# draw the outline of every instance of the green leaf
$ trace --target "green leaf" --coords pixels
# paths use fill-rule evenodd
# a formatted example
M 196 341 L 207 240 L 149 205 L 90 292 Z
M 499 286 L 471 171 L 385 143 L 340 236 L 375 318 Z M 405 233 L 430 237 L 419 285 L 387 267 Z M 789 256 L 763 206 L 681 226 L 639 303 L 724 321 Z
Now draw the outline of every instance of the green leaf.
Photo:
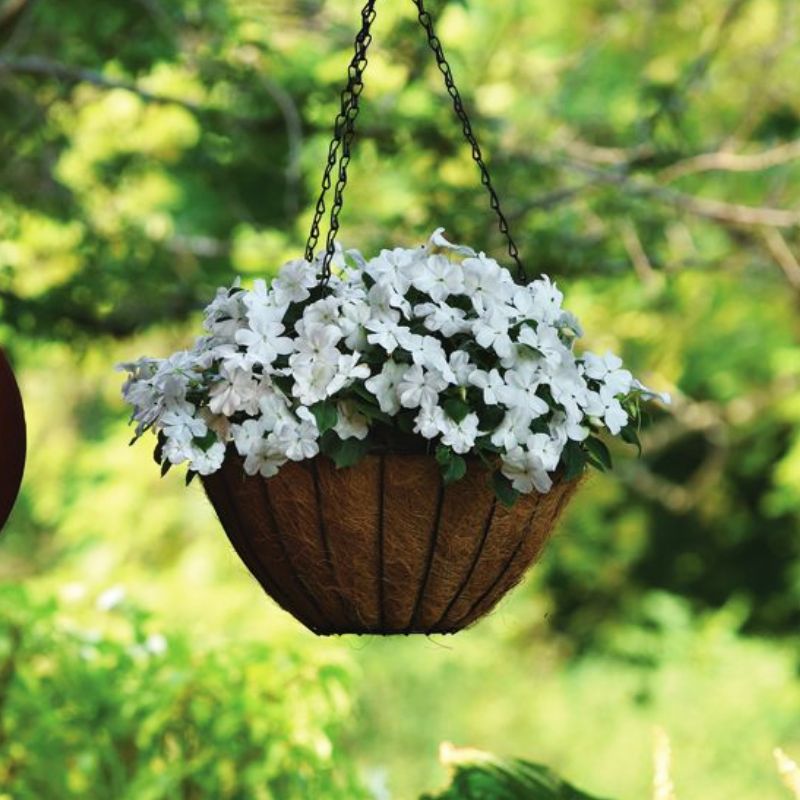
M 344 440 L 339 440 L 339 444 L 328 454 L 333 460 L 337 468 L 344 468 L 353 466 L 359 462 L 365 456 L 369 450 L 370 444 L 367 438 L 361 440 L 354 438 L 349 438 Z
M 153 456 L 156 463 L 160 465 L 164 462 L 163 454 L 163 449 L 166 443 L 167 439 L 163 431 L 158 431 L 157 442 Z
M 494 431 L 501 423 L 505 416 L 505 410 L 500 406 L 486 406 L 478 412 L 481 430 L 486 431 Z
M 585 471 L 587 460 L 587 453 L 579 443 L 571 440 L 567 442 L 562 455 L 562 460 L 565 472 L 564 476 L 566 480 L 572 480 L 580 476 Z
M 466 416 L 470 413 L 470 407 L 465 401 L 459 398 L 453 397 L 446 400 L 443 404 L 443 408 L 445 412 L 454 422 L 459 423 L 464 420 Z
M 442 475 L 445 486 L 463 478 L 467 470 L 467 465 L 465 459 L 459 455 L 453 454 L 448 463 L 442 465 Z
M 496 471 L 492 477 L 492 484 L 496 495 L 502 504 L 508 508 L 514 507 L 520 496 L 520 493 L 514 489 L 510 481 L 500 471 Z
M 217 434 L 213 430 L 208 430 L 204 436 L 200 437 L 194 437 L 193 441 L 198 447 L 204 451 L 206 451 L 216 443 L 219 441 Z
M 450 447 L 441 444 L 436 447 L 435 456 L 437 463 L 441 466 L 445 466 L 450 463 L 455 454 Z
M 338 421 L 338 412 L 336 404 L 331 401 L 322 401 L 310 407 L 310 411 L 314 416 L 321 435 L 334 428 Z
M 638 456 L 642 457 L 642 447 L 638 433 L 635 427 L 631 425 L 629 425 L 622 429 L 620 435 L 623 441 L 636 447 L 638 452 Z
M 584 446 L 591 457 L 590 461 L 597 462 L 602 465 L 602 470 L 611 469 L 613 465 L 611 455 L 605 443 L 596 437 L 590 435 L 584 442 Z

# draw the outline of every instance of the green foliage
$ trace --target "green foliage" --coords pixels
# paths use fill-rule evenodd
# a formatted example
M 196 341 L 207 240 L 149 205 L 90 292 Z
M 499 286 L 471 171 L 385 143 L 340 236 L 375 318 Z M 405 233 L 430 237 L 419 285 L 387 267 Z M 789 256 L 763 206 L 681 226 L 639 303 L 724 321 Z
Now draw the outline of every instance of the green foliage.
M 258 798 L 365 798 L 351 767 L 333 743 L 347 710 L 346 671 L 335 663 L 315 664 L 299 652 L 255 644 L 235 644 L 210 651 L 195 646 L 183 636 L 154 634 L 148 617 L 126 602 L 107 613 L 60 609 L 53 603 L 36 603 L 22 590 L 7 585 L 0 589 L 0 784 L 7 796 L 27 800 L 66 798 Z
M 492 619 L 441 648 L 413 641 L 337 647 L 367 668 L 358 685 L 357 732 L 345 738 L 364 766 L 384 771 L 401 800 L 442 782 L 431 755 L 442 739 L 459 739 L 499 753 L 525 753 L 612 797 L 648 797 L 651 725 L 664 724 L 674 741 L 679 796 L 718 800 L 781 797 L 766 755 L 777 745 L 799 748 L 796 637 L 800 616 L 800 331 L 792 254 L 800 252 L 800 227 L 731 221 L 750 207 L 768 221 L 799 207 L 800 164 L 782 148 L 800 137 L 797 4 L 786 0 L 639 3 L 445 0 L 430 4 L 529 272 L 556 278 L 598 352 L 613 349 L 647 382 L 676 393 L 674 412 L 641 424 L 642 460 L 614 449 L 615 473 L 588 479 L 531 580 Z M 302 251 L 360 6 L 356 0 L 234 0 L 49 3 L 0 1 L 0 340 L 20 370 L 32 446 L 23 493 L 1 543 L 0 573 L 55 598 L 66 584 L 124 580 L 160 609 L 152 624 L 188 632 L 148 667 L 104 640 L 100 659 L 82 661 L 78 633 L 68 635 L 46 609 L 19 658 L 4 724 L 29 714 L 17 738 L 32 766 L 20 775 L 56 783 L 97 777 L 110 751 L 94 716 L 120 726 L 133 710 L 176 709 L 174 684 L 197 674 L 219 697 L 258 700 L 245 719 L 258 727 L 262 707 L 290 697 L 298 719 L 275 712 L 289 734 L 308 725 L 307 700 L 318 695 L 315 680 L 285 683 L 266 704 L 255 687 L 203 668 L 234 659 L 233 675 L 247 673 L 228 642 L 256 638 L 279 675 L 284 653 L 318 654 L 262 595 L 236 562 L 196 484 L 187 490 L 173 473 L 160 482 L 147 453 L 124 448 L 125 415 L 109 365 L 138 352 L 171 352 L 190 340 L 193 317 L 219 285 L 264 276 Z M 396 242 L 414 244 L 441 223 L 452 237 L 500 256 L 502 246 L 410 3 L 381 3 L 345 204 L 341 240 L 366 252 Z M 275 757 L 290 769 L 321 764 L 312 747 L 293 761 L 280 746 Z M 236 764 L 255 757 L 215 733 L 213 743 Z M 272 769 L 272 755 L 234 774 Z M 337 737 L 336 720 L 324 708 L 318 715 Z M 1 749 L 4 766 L 17 750 L 9 738 Z M 50 800 L 37 783 L 27 797 Z M 583 469 L 581 448 L 575 448 L 575 475 Z M 263 731 L 243 741 L 273 742 Z M 74 695 L 86 681 L 96 695 Z M 170 779 L 184 767 L 167 760 Z M 104 665 L 121 662 L 123 679 Z M 15 618 L 8 598 L 1 617 Z
M 458 763 L 450 787 L 441 794 L 423 796 L 422 800 L 597 800 L 571 786 L 546 767 L 521 760 L 505 762 L 479 753 L 472 764 L 467 753 L 466 763 Z

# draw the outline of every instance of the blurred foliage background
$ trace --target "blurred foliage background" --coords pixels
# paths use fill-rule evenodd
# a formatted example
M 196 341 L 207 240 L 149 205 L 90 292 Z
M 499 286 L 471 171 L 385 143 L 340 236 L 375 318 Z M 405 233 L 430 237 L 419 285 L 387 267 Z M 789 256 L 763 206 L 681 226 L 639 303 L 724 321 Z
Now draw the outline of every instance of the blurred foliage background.
M 531 275 L 545 272 L 560 281 L 593 349 L 614 348 L 653 386 L 674 393 L 673 413 L 659 416 L 646 433 L 643 460 L 619 453 L 616 473 L 591 479 L 531 579 L 490 619 L 457 639 L 315 640 L 263 597 L 227 544 L 199 487 L 159 476 L 146 447 L 131 448 L 114 363 L 144 354 L 167 354 L 191 341 L 202 308 L 218 285 L 267 274 L 302 251 L 358 17 L 354 0 L 131 0 L 125 3 L 0 0 L 0 341 L 17 369 L 28 411 L 30 457 L 23 493 L 0 545 L 0 798 L 415 798 L 447 781 L 435 753 L 444 739 L 547 764 L 598 795 L 626 800 L 651 796 L 651 730 L 661 725 L 673 740 L 675 789 L 681 798 L 786 798 L 769 755 L 776 745 L 800 756 L 797 625 L 800 621 L 800 7 L 795 0 L 504 0 L 429 0 Z M 419 242 L 441 224 L 451 237 L 501 255 L 502 244 L 410 1 L 378 4 L 378 17 L 344 218 L 343 242 L 364 250 Z

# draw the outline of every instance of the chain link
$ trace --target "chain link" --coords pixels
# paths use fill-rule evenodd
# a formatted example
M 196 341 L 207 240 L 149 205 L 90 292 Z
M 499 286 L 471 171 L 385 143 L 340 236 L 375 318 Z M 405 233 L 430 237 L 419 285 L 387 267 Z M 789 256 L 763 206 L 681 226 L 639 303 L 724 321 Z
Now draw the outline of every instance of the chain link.
M 509 255 L 516 264 L 518 279 L 523 280 L 526 273 L 520 257 L 518 248 L 511 234 L 508 222 L 501 208 L 500 201 L 492 183 L 488 168 L 473 130 L 472 125 L 460 94 L 455 84 L 451 68 L 447 61 L 441 41 L 436 34 L 432 18 L 424 5 L 424 0 L 412 0 L 418 11 L 418 18 L 427 35 L 429 45 L 436 58 L 438 68 L 443 74 L 447 91 L 452 100 L 454 110 L 462 125 L 463 133 L 472 150 L 472 157 L 479 167 L 481 175 L 481 182 L 489 192 L 491 207 L 497 215 L 500 230 L 507 240 Z
M 331 262 L 335 252 L 335 239 L 340 227 L 339 217 L 343 204 L 343 193 L 347 180 L 347 170 L 351 156 L 351 146 L 355 131 L 355 123 L 360 111 L 360 98 L 364 87 L 363 76 L 367 66 L 367 51 L 373 39 L 371 29 L 377 15 L 375 8 L 376 0 L 368 0 L 361 13 L 362 25 L 354 44 L 354 54 L 348 69 L 348 82 L 341 94 L 340 111 L 335 121 L 333 138 L 330 145 L 320 193 L 306 246 L 306 261 L 313 262 L 314 254 L 320 235 L 320 225 L 326 209 L 326 196 L 332 185 L 332 173 L 338 162 L 337 182 L 334 191 L 334 199 L 330 213 L 330 224 L 326 242 L 326 251 L 320 273 L 320 283 L 324 285 L 329 280 L 331 273 Z M 340 145 L 343 153 L 339 157 Z
M 305 259 L 312 263 L 320 235 L 320 224 L 325 213 L 327 193 L 333 188 L 334 196 L 330 211 L 325 254 L 320 271 L 320 285 L 325 285 L 331 277 L 331 263 L 335 253 L 335 241 L 340 228 L 339 217 L 342 209 L 356 121 L 360 111 L 360 100 L 364 87 L 363 77 L 368 63 L 367 52 L 373 39 L 371 30 L 377 15 L 375 8 L 377 0 L 368 0 L 361 13 L 362 26 L 355 40 L 353 57 L 348 68 L 348 82 L 341 94 L 340 110 L 335 122 L 333 138 L 330 144 L 320 193 L 306 246 Z M 418 18 L 427 35 L 429 45 L 435 56 L 438 68 L 443 74 L 447 91 L 452 101 L 454 110 L 462 126 L 462 131 L 471 149 L 472 157 L 480 169 L 481 181 L 489 193 L 491 207 L 497 216 L 500 230 L 507 240 L 509 255 L 516 264 L 518 279 L 525 280 L 525 270 L 495 189 L 463 101 L 457 88 L 441 42 L 436 34 L 432 18 L 424 5 L 424 0 L 412 0 L 418 12 Z M 331 175 L 338 164 L 337 179 L 334 187 Z

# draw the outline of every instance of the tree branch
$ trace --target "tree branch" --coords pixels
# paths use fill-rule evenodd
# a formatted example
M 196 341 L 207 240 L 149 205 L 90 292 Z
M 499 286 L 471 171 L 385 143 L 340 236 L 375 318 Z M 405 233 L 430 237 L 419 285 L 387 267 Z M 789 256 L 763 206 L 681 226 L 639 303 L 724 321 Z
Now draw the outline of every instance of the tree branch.
M 722 151 L 702 154 L 682 160 L 662 170 L 658 177 L 661 182 L 668 183 L 688 175 L 709 171 L 751 172 L 763 170 L 795 160 L 800 158 L 800 140 L 795 140 L 758 153 L 744 154 Z
M 0 58 L 0 75 L 7 73 L 41 76 L 71 83 L 86 83 L 106 89 L 120 89 L 131 92 L 147 102 L 153 103 L 178 105 L 194 113 L 202 113 L 216 110 L 207 108 L 188 100 L 147 91 L 130 82 L 111 78 L 93 70 L 75 67 L 38 56 L 28 56 L 17 58 Z

